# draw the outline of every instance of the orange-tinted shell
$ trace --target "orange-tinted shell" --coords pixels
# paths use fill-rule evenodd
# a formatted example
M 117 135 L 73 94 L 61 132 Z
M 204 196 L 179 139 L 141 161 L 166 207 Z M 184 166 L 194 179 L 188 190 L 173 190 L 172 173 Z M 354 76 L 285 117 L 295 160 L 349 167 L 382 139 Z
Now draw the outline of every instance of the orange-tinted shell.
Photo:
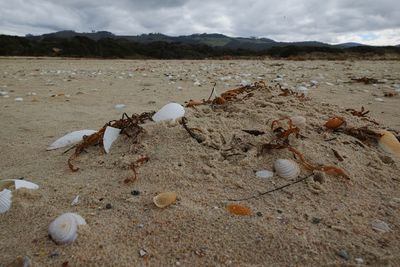
M 222 97 L 216 97 L 213 101 L 214 104 L 221 105 L 225 103 L 225 99 Z
M 345 119 L 341 117 L 335 117 L 330 119 L 325 123 L 325 126 L 330 129 L 335 129 L 339 127 L 343 124 L 345 123 Z
M 228 205 L 227 205 L 226 209 L 232 214 L 244 216 L 251 215 L 252 212 L 250 208 L 236 204 L 230 204 Z

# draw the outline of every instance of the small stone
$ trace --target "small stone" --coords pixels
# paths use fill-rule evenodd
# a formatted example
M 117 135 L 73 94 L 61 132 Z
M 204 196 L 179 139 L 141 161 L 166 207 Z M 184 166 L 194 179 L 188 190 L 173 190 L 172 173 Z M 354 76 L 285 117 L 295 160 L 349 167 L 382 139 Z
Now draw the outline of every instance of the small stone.
M 371 223 L 372 225 L 372 229 L 374 229 L 376 231 L 384 233 L 389 232 L 391 230 L 389 226 L 386 222 L 379 220 L 375 220 Z
M 260 212 L 258 212 L 255 214 L 259 217 L 262 217 L 264 215 Z
M 365 261 L 361 258 L 355 258 L 355 261 L 359 264 L 363 264 L 364 262 Z
M 147 253 L 145 250 L 141 249 L 140 249 L 139 253 L 140 257 L 144 257 Z
M 131 193 L 132 195 L 136 196 L 140 195 L 140 191 L 136 190 L 132 190 Z
M 113 107 L 117 110 L 121 110 L 125 108 L 127 106 L 124 104 L 117 104 Z
M 347 251 L 346 251 L 342 249 L 342 250 L 337 251 L 336 254 L 343 259 L 347 260 L 351 259 L 350 258 L 348 254 Z
M 23 98 L 22 97 L 18 97 L 14 99 L 16 102 L 22 102 L 23 100 Z
M 313 217 L 311 220 L 311 221 L 313 224 L 317 224 L 321 222 L 323 220 L 321 218 Z
M 58 257 L 59 255 L 60 254 L 56 251 L 54 252 L 53 252 L 48 256 L 51 258 Z
M 260 178 L 268 178 L 273 177 L 273 172 L 266 170 L 261 170 L 256 172 L 256 176 Z
M 106 209 L 112 209 L 112 204 L 108 203 L 107 205 L 106 203 Z

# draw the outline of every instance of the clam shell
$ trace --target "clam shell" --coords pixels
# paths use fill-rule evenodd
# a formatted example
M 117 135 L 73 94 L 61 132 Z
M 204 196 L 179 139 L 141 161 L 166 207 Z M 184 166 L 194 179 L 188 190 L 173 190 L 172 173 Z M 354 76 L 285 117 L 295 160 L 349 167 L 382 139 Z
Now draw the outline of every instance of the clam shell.
M 277 159 L 274 164 L 274 168 L 278 176 L 288 179 L 293 179 L 297 178 L 300 174 L 300 169 L 299 165 L 295 162 L 291 160 L 287 159 Z
M 332 117 L 334 118 L 330 118 L 325 124 L 325 128 L 326 127 L 329 129 L 335 129 L 339 127 L 343 124 L 344 124 L 345 120 L 343 118 L 339 117 Z
M 64 147 L 73 144 L 77 143 L 81 141 L 82 141 L 84 136 L 88 136 L 96 132 L 95 130 L 81 130 L 77 131 L 71 132 L 61 137 L 54 142 L 48 147 L 47 146 L 47 150 L 52 150 Z
M 111 147 L 113 143 L 118 137 L 121 131 L 121 129 L 112 127 L 111 126 L 107 126 L 103 137 L 103 143 L 104 149 L 106 153 L 109 153 Z
M 379 133 L 384 135 L 380 137 L 379 142 L 378 142 L 380 147 L 387 152 L 391 153 L 395 155 L 400 156 L 400 143 L 397 139 L 390 131 L 384 130 L 380 130 Z
M 159 194 L 153 198 L 153 201 L 156 206 L 160 208 L 164 208 L 172 204 L 176 201 L 177 195 L 175 192 L 164 192 Z
M 175 103 L 170 103 L 164 106 L 157 112 L 152 116 L 153 121 L 158 122 L 166 120 L 174 120 L 178 118 L 183 117 L 185 113 L 185 111 L 184 107 L 179 104 Z
M 12 201 L 12 194 L 10 190 L 6 189 L 5 189 L 0 192 L 0 214 L 3 213 L 4 213 L 10 209 Z
M 49 234 L 54 241 L 58 244 L 65 244 L 72 243 L 77 238 L 77 234 L 78 226 L 86 224 L 85 220 L 79 215 L 74 213 L 64 213 L 55 219 L 49 226 L 48 230 Z

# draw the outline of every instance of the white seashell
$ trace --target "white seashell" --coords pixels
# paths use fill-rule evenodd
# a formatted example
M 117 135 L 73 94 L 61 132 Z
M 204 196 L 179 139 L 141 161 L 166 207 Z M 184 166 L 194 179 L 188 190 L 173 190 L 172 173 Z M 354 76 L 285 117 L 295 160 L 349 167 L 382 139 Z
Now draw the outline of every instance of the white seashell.
M 298 127 L 302 127 L 306 125 L 306 118 L 302 116 L 294 116 L 290 118 L 293 124 L 294 125 Z
M 23 98 L 22 97 L 18 97 L 14 99 L 16 102 L 22 102 L 23 100 Z
M 308 88 L 304 86 L 298 86 L 295 91 L 301 94 L 307 95 L 308 91 Z
M 179 104 L 175 103 L 169 103 L 161 108 L 158 112 L 153 115 L 152 119 L 156 122 L 158 122 L 166 120 L 174 120 L 178 118 L 183 117 L 185 113 L 185 111 L 184 107 Z
M 30 189 L 38 189 L 39 187 L 38 185 L 29 181 L 17 179 L 3 179 L 5 180 L 0 180 L 0 188 L 9 188 L 9 187 L 14 185 L 16 190 L 17 189 L 23 188 Z
M 288 179 L 293 179 L 297 178 L 300 174 L 300 168 L 297 163 L 291 160 L 285 159 L 277 159 L 274 164 L 274 168 L 276 172 L 280 177 Z
M 103 143 L 104 149 L 106 153 L 109 153 L 111 147 L 113 143 L 118 137 L 121 131 L 121 129 L 112 127 L 111 126 L 107 126 L 103 138 Z
M 256 172 L 256 176 L 262 178 L 268 178 L 273 177 L 273 172 L 266 170 L 261 170 Z
M 98 131 L 92 130 L 80 130 L 78 131 L 71 132 L 58 139 L 50 145 L 47 149 L 48 150 L 52 150 L 64 147 L 82 141 L 84 136 L 88 136 Z
M 380 102 L 384 102 L 384 99 L 380 98 L 376 98 L 373 100 Z
M 65 244 L 72 243 L 77 237 L 78 225 L 82 225 L 86 224 L 85 220 L 79 215 L 74 213 L 64 213 L 55 219 L 49 226 L 48 230 L 49 234 L 54 241 L 59 244 Z
M 6 189 L 0 191 L 0 214 L 3 213 L 4 213 L 10 209 L 12 201 L 12 194 L 10 190 Z

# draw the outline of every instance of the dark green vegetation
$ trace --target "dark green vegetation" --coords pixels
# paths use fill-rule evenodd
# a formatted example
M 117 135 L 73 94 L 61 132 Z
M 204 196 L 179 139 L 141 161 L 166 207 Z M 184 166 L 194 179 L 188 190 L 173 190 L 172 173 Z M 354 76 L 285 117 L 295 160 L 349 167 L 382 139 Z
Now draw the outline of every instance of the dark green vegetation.
M 148 34 L 136 36 L 116 36 L 109 32 L 79 33 L 71 31 L 64 31 L 38 36 L 27 35 L 23 37 L 0 35 L 0 56 L 52 56 L 75 57 L 104 58 L 140 58 L 163 59 L 190 59 L 223 58 L 227 59 L 236 58 L 272 57 L 276 58 L 305 59 L 321 58 L 328 59 L 342 59 L 350 57 L 363 58 L 383 57 L 388 54 L 395 58 L 400 58 L 400 47 L 376 47 L 350 43 L 338 45 L 332 45 L 316 42 L 283 43 L 264 38 L 239 38 L 230 37 L 219 34 L 199 34 L 187 36 L 170 37 L 162 34 Z

